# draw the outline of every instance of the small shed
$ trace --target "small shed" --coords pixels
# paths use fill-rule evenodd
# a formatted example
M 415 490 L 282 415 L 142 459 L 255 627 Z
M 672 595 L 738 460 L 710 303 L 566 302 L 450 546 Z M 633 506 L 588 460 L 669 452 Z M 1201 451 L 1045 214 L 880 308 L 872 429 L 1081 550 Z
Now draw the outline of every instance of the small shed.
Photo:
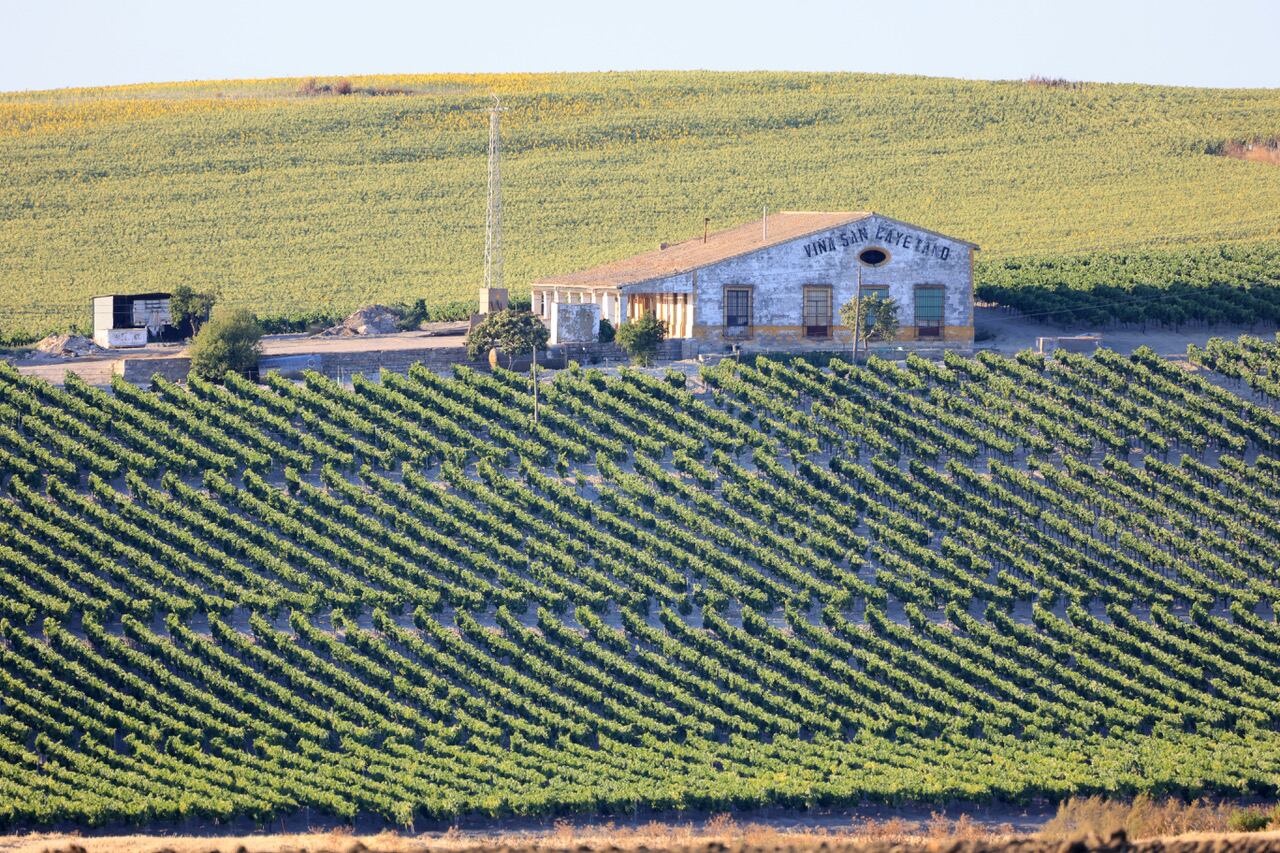
M 169 293 L 156 292 L 136 294 L 97 296 L 92 298 L 93 340 L 100 346 L 108 348 L 141 347 L 152 342 L 181 342 L 190 331 L 187 323 L 181 328 L 172 323 L 171 297 Z

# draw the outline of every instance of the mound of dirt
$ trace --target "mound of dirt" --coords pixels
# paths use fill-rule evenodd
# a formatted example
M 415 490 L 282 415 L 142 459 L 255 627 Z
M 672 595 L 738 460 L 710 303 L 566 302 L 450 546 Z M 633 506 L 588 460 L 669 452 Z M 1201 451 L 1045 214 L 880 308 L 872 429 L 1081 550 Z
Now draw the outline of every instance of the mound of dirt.
M 98 346 L 88 337 L 76 334 L 58 334 L 47 336 L 35 344 L 34 349 L 35 354 L 51 357 L 66 358 L 74 358 L 105 353 L 104 349 Z
M 319 332 L 318 336 L 336 336 L 377 335 L 393 333 L 399 330 L 400 314 L 388 306 L 376 304 L 363 307 L 350 315 L 341 323 Z

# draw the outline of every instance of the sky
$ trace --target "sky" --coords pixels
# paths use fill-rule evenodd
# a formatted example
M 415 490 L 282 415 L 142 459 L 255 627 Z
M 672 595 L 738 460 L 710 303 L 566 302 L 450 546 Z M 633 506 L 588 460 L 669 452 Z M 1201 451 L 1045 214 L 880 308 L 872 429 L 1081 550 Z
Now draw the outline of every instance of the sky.
M 0 91 L 182 80 L 430 72 L 590 71 L 654 69 L 775 70 L 887 72 L 985 79 L 1014 79 L 1036 75 L 1077 80 L 1205 86 L 1280 87 L 1280 65 L 1275 60 L 1280 24 L 1280 0 L 1238 0 L 1220 5 L 1199 0 L 839 0 L 789 0 L 718 2 L 695 0 L 448 0 L 220 0 L 211 3 L 180 0 L 0 0 Z

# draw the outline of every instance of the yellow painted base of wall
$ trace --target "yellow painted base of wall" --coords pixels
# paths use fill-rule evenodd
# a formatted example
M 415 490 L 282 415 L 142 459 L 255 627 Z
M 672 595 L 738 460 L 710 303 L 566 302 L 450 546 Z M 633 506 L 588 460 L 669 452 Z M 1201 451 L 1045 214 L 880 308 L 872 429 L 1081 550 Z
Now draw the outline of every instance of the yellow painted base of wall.
M 907 327 L 901 328 L 896 340 L 900 342 L 913 342 L 921 340 L 925 342 L 963 342 L 972 343 L 974 339 L 974 326 L 943 326 L 941 338 L 934 338 L 918 339 L 916 327 Z
M 817 348 L 826 347 L 846 347 L 852 345 L 852 335 L 850 329 L 844 326 L 835 326 L 830 338 L 812 338 L 805 336 L 803 326 L 754 326 L 750 336 L 725 336 L 723 326 L 695 325 L 693 329 L 693 338 L 699 342 L 711 344 L 726 344 L 737 343 L 756 346 L 795 345 Z M 944 326 L 940 338 L 918 339 L 916 327 L 902 327 L 894 340 L 899 343 L 972 343 L 974 339 L 974 326 Z

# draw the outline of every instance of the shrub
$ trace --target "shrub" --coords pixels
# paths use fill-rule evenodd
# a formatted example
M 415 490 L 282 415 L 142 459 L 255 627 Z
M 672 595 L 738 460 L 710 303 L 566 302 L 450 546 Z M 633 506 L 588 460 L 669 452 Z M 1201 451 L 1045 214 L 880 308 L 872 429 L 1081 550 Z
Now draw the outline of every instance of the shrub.
M 610 321 L 603 317 L 600 322 L 600 326 L 598 336 L 599 343 L 609 343 L 614 341 L 616 334 L 616 330 Z
M 298 89 L 298 95 L 310 96 L 327 94 L 350 95 L 354 90 L 350 81 L 344 78 L 331 83 L 320 83 L 317 78 L 313 77 L 305 81 Z
M 190 348 L 191 372 L 198 377 L 210 380 L 221 381 L 229 371 L 246 376 L 256 370 L 261 353 L 262 329 L 256 317 L 246 309 L 238 309 L 220 314 L 205 324 L 195 338 Z
M 401 302 L 392 306 L 400 316 L 397 326 L 402 330 L 416 330 L 427 320 L 429 313 L 425 299 L 419 297 L 411 306 Z
M 1270 815 L 1265 811 L 1259 808 L 1245 808 L 1234 811 L 1228 818 L 1228 829 L 1237 832 L 1254 832 L 1266 829 L 1271 821 Z
M 653 312 L 647 312 L 639 320 L 622 323 L 616 331 L 615 340 L 630 357 L 634 364 L 643 365 L 652 364 L 658 346 L 666 337 L 666 323 L 657 319 Z
M 1054 88 L 1076 90 L 1083 88 L 1084 84 L 1079 81 L 1074 81 L 1064 78 L 1033 75 L 1025 80 L 1028 85 L 1035 87 Z

